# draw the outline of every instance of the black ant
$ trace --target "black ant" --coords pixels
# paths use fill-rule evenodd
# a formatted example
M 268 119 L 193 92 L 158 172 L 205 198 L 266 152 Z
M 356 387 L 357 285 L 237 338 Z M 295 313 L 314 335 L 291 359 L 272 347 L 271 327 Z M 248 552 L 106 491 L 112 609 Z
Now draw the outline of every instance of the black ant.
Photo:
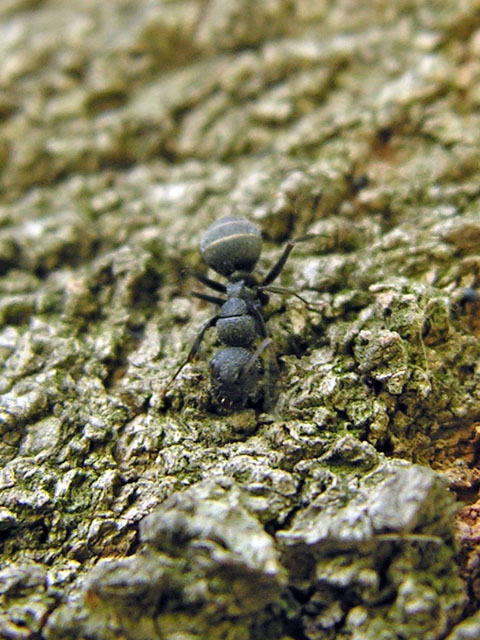
M 207 230 L 200 244 L 200 252 L 205 263 L 217 273 L 227 278 L 226 286 L 199 273 L 194 274 L 200 282 L 225 297 L 192 292 L 192 296 L 219 306 L 221 311 L 206 322 L 197 336 L 186 359 L 178 368 L 162 392 L 164 394 L 186 364 L 193 360 L 197 353 L 205 333 L 211 327 L 216 326 L 219 340 L 226 346 L 213 356 L 210 363 L 213 405 L 226 410 L 240 409 L 248 405 L 258 405 L 261 400 L 264 410 L 271 410 L 276 402 L 275 384 L 270 378 L 277 373 L 276 364 L 267 371 L 261 369 L 260 357 L 272 342 L 267 333 L 264 312 L 264 308 L 269 299 L 267 292 L 292 294 L 299 298 L 308 306 L 307 302 L 296 293 L 280 287 L 269 287 L 281 272 L 295 244 L 312 236 L 306 236 L 287 242 L 279 259 L 260 282 L 252 273 L 261 254 L 262 242 L 260 231 L 252 222 L 240 217 L 226 217 L 214 222 Z M 257 339 L 262 339 L 257 347 L 252 347 Z M 263 372 L 263 384 L 259 384 Z

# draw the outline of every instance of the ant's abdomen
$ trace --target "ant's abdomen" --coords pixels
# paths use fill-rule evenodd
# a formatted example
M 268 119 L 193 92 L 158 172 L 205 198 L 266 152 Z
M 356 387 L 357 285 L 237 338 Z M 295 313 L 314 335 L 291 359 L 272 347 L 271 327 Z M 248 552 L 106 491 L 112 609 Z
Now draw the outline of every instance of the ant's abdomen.
M 213 223 L 207 230 L 200 244 L 200 252 L 206 264 L 216 272 L 227 277 L 236 271 L 252 272 L 260 256 L 262 245 L 261 235 L 257 227 L 246 219 L 238 217 L 225 217 Z

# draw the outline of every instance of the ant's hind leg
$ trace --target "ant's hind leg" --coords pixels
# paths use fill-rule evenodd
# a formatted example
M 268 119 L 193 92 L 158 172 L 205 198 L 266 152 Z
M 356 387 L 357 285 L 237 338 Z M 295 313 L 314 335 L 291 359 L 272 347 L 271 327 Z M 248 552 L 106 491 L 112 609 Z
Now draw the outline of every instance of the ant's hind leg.
M 208 287 L 212 289 L 221 293 L 226 293 L 226 286 L 223 284 L 209 278 L 198 271 L 194 271 L 193 274 L 196 279 L 203 284 Z
M 224 299 L 219 297 L 201 293 L 199 292 L 193 291 L 190 295 L 198 299 L 215 304 L 219 306 L 223 306 L 223 304 L 227 301 Z
M 311 234 L 307 234 L 307 235 L 296 238 L 287 242 L 281 255 L 277 262 L 273 266 L 261 282 L 261 286 L 265 286 L 270 284 L 276 279 L 283 269 L 288 258 L 295 245 L 299 243 L 310 239 L 315 236 Z
M 292 250 L 295 245 L 295 241 L 289 241 L 286 245 L 280 257 L 267 274 L 261 282 L 261 286 L 265 286 L 270 284 L 276 279 L 283 269 L 286 262 Z

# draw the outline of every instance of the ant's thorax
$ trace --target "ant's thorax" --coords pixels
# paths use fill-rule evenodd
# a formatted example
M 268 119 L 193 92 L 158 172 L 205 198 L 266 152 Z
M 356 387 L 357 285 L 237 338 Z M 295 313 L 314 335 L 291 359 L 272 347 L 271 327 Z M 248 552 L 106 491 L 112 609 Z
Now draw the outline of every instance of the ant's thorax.
M 263 289 L 254 275 L 245 272 L 237 271 L 231 275 L 226 286 L 226 290 L 227 298 L 239 298 L 251 304 L 262 307 L 268 303 L 268 295 L 262 291 Z
M 227 298 L 240 298 L 247 301 L 252 299 L 257 298 L 256 287 L 252 287 L 247 285 L 244 280 L 240 280 L 236 282 L 228 282 L 226 286 L 226 292 Z

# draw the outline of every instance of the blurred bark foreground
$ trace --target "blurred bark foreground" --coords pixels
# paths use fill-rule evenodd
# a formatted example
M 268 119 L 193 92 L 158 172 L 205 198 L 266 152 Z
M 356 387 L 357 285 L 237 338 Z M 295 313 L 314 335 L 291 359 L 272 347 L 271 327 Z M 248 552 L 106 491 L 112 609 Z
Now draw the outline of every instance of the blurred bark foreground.
M 7 640 L 114 639 L 148 640 L 243 639 L 322 640 L 457 640 L 480 637 L 478 527 L 480 380 L 480 215 L 480 3 L 446 0 L 354 3 L 313 0 L 124 0 L 114 1 L 5 0 L 0 7 L 0 353 L 2 357 L 0 423 L 0 637 Z M 278 282 L 308 299 L 271 295 L 268 325 L 280 363 L 279 398 L 275 411 L 267 415 L 249 409 L 221 416 L 208 403 L 208 361 L 218 347 L 214 330 L 207 332 L 197 361 L 187 365 L 164 398 L 161 391 L 213 309 L 188 295 L 196 284 L 188 270 L 201 268 L 198 243 L 211 221 L 232 213 L 250 218 L 261 228 L 265 242 L 259 270 L 265 274 L 286 240 L 310 232 L 314 238 L 297 246 Z

